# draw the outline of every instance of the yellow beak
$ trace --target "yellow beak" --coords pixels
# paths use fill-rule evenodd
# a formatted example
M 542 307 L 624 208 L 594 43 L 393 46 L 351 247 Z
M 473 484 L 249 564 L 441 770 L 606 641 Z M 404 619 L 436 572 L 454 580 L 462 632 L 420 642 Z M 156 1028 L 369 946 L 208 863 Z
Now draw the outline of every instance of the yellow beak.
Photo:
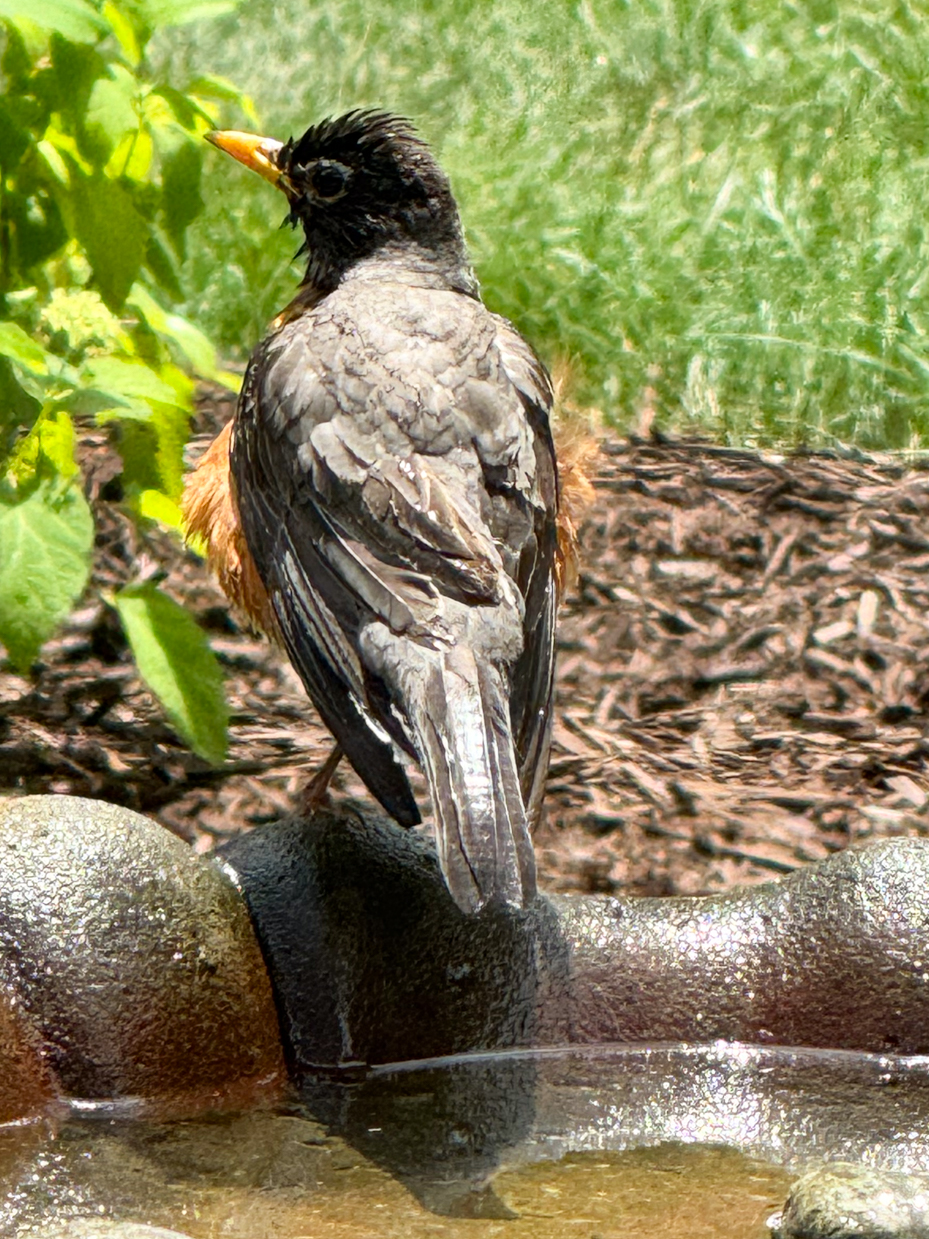
M 204 135 L 208 141 L 263 177 L 283 190 L 281 183 L 282 171 L 277 165 L 274 158 L 283 145 L 280 141 L 237 131 L 211 131 Z

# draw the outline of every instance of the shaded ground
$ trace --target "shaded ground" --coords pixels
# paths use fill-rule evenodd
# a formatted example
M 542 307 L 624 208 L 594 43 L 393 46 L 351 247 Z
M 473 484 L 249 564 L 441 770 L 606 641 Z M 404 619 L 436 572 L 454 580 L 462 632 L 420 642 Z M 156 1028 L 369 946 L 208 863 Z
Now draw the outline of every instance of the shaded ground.
M 548 889 L 666 893 L 714 890 L 736 882 L 764 880 L 852 843 L 890 834 L 929 833 L 929 471 L 886 458 L 804 455 L 783 459 L 690 442 L 607 442 L 597 470 L 597 498 L 584 527 L 582 576 L 562 618 L 558 708 L 546 823 L 536 838 L 543 883 Z M 204 851 L 226 835 L 287 813 L 299 786 L 328 752 L 328 742 L 293 673 L 264 641 L 241 630 L 200 562 L 164 533 L 137 536 L 117 505 L 116 461 L 103 440 L 91 437 L 82 446 L 101 525 L 93 585 L 65 631 L 47 646 L 31 683 L 0 662 L 0 793 L 54 791 L 104 797 L 148 812 Z M 225 666 L 232 709 L 232 742 L 227 766 L 216 772 L 185 750 L 134 673 L 114 615 L 100 596 L 128 578 L 166 572 L 165 588 L 194 607 Z M 213 402 L 200 416 L 205 439 L 231 412 L 231 406 Z M 361 790 L 347 768 L 338 777 L 341 790 Z

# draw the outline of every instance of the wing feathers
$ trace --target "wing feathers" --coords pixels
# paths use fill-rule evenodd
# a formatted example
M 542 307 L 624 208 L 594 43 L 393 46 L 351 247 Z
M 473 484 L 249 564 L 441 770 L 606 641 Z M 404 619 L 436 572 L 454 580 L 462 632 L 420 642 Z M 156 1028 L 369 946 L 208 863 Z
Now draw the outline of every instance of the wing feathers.
M 538 817 L 548 750 L 554 639 L 554 528 L 558 487 L 548 419 L 553 393 L 543 366 L 511 326 L 473 301 L 442 291 L 392 285 L 384 291 L 339 289 L 314 310 L 288 321 L 255 354 L 244 384 L 232 447 L 232 465 L 242 522 L 292 660 L 318 709 L 371 791 L 400 822 L 419 819 L 396 748 L 419 758 L 431 786 L 441 864 L 454 899 L 470 911 L 497 897 L 521 905 L 536 889 L 528 820 Z
M 302 574 L 290 554 L 281 559 L 281 584 L 270 592 L 286 651 L 327 727 L 339 742 L 350 763 L 382 806 L 403 826 L 416 825 L 422 820 L 405 772 L 399 760 L 390 734 L 363 704 L 362 694 L 353 686 L 359 683 L 361 673 L 357 658 L 346 642 L 337 622 L 305 586 Z

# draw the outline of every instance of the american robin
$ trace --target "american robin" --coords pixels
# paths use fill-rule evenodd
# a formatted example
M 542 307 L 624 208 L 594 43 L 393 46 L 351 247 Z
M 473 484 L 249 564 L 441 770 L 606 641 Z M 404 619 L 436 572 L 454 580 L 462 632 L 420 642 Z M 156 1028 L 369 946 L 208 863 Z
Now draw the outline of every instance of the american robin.
M 287 143 L 234 132 L 212 133 L 208 140 L 282 189 L 290 206 L 289 223 L 303 227 L 308 266 L 299 290 L 250 359 L 234 420 L 213 444 L 189 481 L 184 504 L 190 530 L 205 537 L 223 586 L 263 629 L 279 637 L 323 720 L 366 786 L 397 822 L 411 827 L 421 820 L 401 758 L 418 760 L 430 785 L 441 868 L 455 902 L 469 912 L 496 898 L 519 907 L 535 893 L 535 870 L 530 830 L 539 816 L 550 743 L 557 594 L 559 481 L 549 419 L 554 394 L 547 370 L 512 325 L 483 306 L 447 177 L 406 120 L 381 112 L 355 111 L 321 122 Z

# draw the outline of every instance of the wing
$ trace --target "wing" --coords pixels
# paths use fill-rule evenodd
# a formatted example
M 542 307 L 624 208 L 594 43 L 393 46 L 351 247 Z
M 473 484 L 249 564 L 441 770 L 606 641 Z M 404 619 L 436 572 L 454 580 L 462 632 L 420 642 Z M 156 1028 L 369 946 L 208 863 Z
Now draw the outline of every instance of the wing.
M 556 457 L 549 420 L 554 398 L 550 377 L 534 351 L 507 320 L 498 318 L 497 344 L 506 374 L 518 392 L 532 431 L 536 465 L 536 486 L 534 500 L 530 505 L 533 535 L 524 542 L 515 578 L 525 600 L 523 651 L 512 671 L 510 708 L 524 800 L 531 829 L 535 827 L 541 812 L 551 739 L 554 678 L 557 596 L 555 569 L 557 546 L 558 479 Z
M 337 543 L 337 535 L 321 510 L 312 501 L 301 505 L 298 520 L 292 520 L 293 477 L 282 489 L 278 445 L 265 433 L 259 394 L 265 357 L 260 348 L 247 371 L 235 423 L 230 458 L 238 508 L 247 543 L 267 591 L 281 637 L 293 665 L 322 718 L 367 786 L 392 816 L 403 825 L 412 826 L 422 820 L 404 770 L 396 755 L 393 739 L 405 746 L 405 737 L 390 731 L 381 723 L 369 705 L 364 672 L 352 636 L 357 630 L 362 608 L 327 559 L 324 548 Z
M 412 798 L 390 741 L 416 755 L 399 712 L 391 708 L 389 690 L 358 655 L 361 627 L 378 618 L 394 632 L 428 643 L 442 630 L 444 598 L 479 606 L 500 604 L 503 577 L 514 578 L 524 598 L 526 648 L 513 669 L 513 718 L 520 761 L 534 763 L 543 751 L 550 698 L 553 595 L 544 580 L 553 560 L 548 527 L 554 528 L 554 478 L 543 370 L 513 330 L 469 301 L 473 322 L 458 322 L 427 305 L 428 334 L 410 327 L 390 333 L 390 309 L 373 310 L 374 323 L 305 317 L 287 325 L 258 350 L 246 376 L 232 448 L 233 473 L 245 535 L 264 579 L 288 652 L 318 709 L 368 787 L 399 820 L 412 818 Z M 384 338 L 376 352 L 358 343 L 373 329 Z M 474 355 L 492 360 L 475 368 Z

